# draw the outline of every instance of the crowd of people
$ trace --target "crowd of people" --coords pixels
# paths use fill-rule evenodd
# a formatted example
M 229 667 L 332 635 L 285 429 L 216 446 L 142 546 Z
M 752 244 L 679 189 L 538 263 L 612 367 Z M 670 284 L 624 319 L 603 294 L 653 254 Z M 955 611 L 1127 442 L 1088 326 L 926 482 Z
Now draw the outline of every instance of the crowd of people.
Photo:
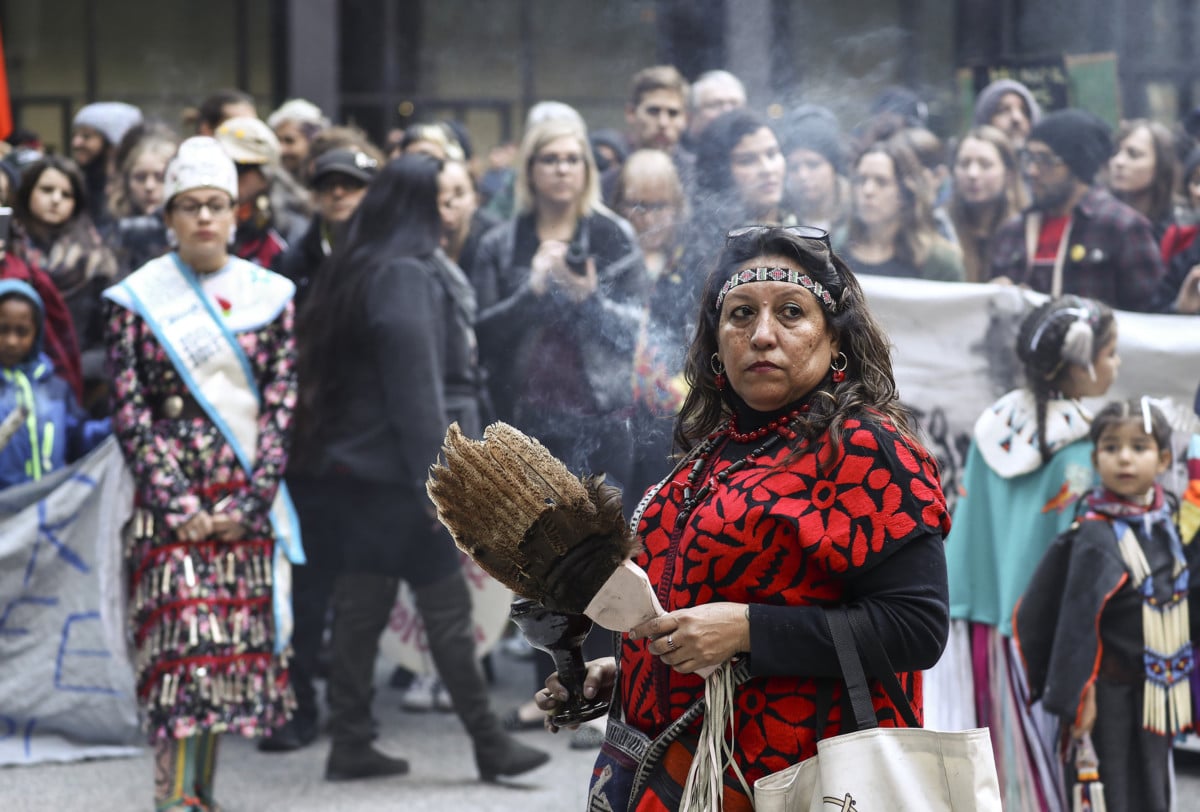
M 752 651 L 745 689 L 762 701 L 740 722 L 737 763 L 750 780 L 813 752 L 816 739 L 841 729 L 836 695 L 825 727 L 788 703 L 791 695 L 821 701 L 821 679 L 838 671 L 821 604 L 859 607 L 875 627 L 918 713 L 921 671 L 938 661 L 952 614 L 982 670 L 978 718 L 1023 733 L 996 748 L 1032 752 L 1042 721 L 1000 700 L 1023 688 L 1012 643 L 1012 612 L 1047 544 L 1067 526 L 1042 516 L 1024 535 L 980 507 L 980 494 L 1018 489 L 1034 505 L 1068 468 L 1092 469 L 1081 397 L 1103 395 L 1116 372 L 1114 310 L 1200 315 L 1200 129 L 1137 119 L 1112 129 L 1085 110 L 1043 111 L 1027 87 L 1002 79 L 980 92 L 971 129 L 944 140 L 930 131 L 917 95 L 895 87 L 851 128 L 826 108 L 804 103 L 772 119 L 752 109 L 738 77 L 714 70 L 689 83 L 673 66 L 650 66 L 631 78 L 624 133 L 592 129 L 571 106 L 548 100 L 530 108 L 519 144 L 497 146 L 485 161 L 460 122 L 432 121 L 393 130 L 379 143 L 297 98 L 261 119 L 255 99 L 237 90 L 218 91 L 175 127 L 120 101 L 89 103 L 74 116 L 69 157 L 43 153 L 36 135 L 18 130 L 0 164 L 0 201 L 14 209 L 0 270 L 1 405 L 31 430 L 14 432 L 0 457 L 4 485 L 40 479 L 115 433 L 137 482 L 136 512 L 126 549 L 139 698 L 156 752 L 157 808 L 212 809 L 218 733 L 258 736 L 265 751 L 293 751 L 317 739 L 322 641 L 328 632 L 329 780 L 404 774 L 409 763 L 375 749 L 371 706 L 377 645 L 402 579 L 412 586 L 440 683 L 470 736 L 484 780 L 532 771 L 550 756 L 514 738 L 558 701 L 548 657 L 538 668 L 535 699 L 503 716 L 492 710 L 471 627 L 470 598 L 452 539 L 436 522 L 423 485 L 451 421 L 473 436 L 498 418 L 536 437 L 574 472 L 603 472 L 641 519 L 643 559 L 670 614 L 617 643 L 592 634 L 590 688 L 614 690 L 616 713 L 607 720 L 655 737 L 704 696 L 696 670 Z M 1001 570 L 952 544 L 949 582 L 942 545 L 950 524 L 935 467 L 897 398 L 887 341 L 864 303 L 857 274 L 1022 286 L 1053 297 L 1018 339 L 1030 385 L 1001 403 L 975 438 L 958 516 L 999 550 L 1019 536 L 1030 554 Z M 864 490 L 855 508 L 882 540 L 863 551 L 824 529 L 847 519 L 822 496 L 800 506 L 788 488 L 836 481 L 851 468 L 903 503 L 884 516 Z M 1053 770 L 1001 771 L 1010 801 L 1046 803 Z M 673 808 L 682 790 L 666 767 L 638 789 L 648 808 Z M 791 533 L 818 565 L 758 563 Z M 994 448 L 1000 429 L 1028 417 L 1035 428 L 1020 447 Z M 897 725 L 909 709 L 877 692 L 877 711 Z M 749 796 L 745 783 L 727 785 L 729 810 Z M 717 587 L 700 570 L 743 572 Z M 751 501 L 762 528 L 739 524 Z M 695 547 L 684 565 L 680 532 Z M 1104 481 L 1120 498 L 1142 497 Z M 1092 431 L 1101 441 L 1120 419 Z

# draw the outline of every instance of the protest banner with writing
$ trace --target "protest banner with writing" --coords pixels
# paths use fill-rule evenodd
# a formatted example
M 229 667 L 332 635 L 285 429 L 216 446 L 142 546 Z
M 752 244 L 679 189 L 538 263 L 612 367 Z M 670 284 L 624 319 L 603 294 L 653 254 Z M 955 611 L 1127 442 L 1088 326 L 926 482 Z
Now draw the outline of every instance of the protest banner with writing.
M 117 442 L 111 438 L 83 460 L 48 477 L 0 492 L 0 765 L 58 761 L 134 753 L 142 735 L 138 732 L 133 675 L 124 641 L 120 529 L 131 513 L 132 487 Z

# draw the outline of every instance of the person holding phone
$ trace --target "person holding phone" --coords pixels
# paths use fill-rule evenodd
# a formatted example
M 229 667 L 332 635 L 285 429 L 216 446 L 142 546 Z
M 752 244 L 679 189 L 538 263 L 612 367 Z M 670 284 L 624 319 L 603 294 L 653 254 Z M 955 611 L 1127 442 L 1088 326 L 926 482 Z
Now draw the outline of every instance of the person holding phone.
M 630 453 L 626 414 L 631 404 L 632 360 L 647 279 L 642 255 L 630 225 L 600 205 L 598 176 L 584 128 L 569 120 L 550 120 L 531 127 L 523 140 L 516 194 L 519 216 L 488 233 L 480 247 L 476 279 L 480 308 L 478 331 L 498 416 L 537 437 L 569 465 L 581 470 L 606 471 L 620 480 Z
M 517 217 L 495 228 L 483 238 L 476 261 L 474 281 L 479 299 L 478 337 L 496 416 L 535 437 L 574 472 L 606 473 L 609 483 L 626 489 L 627 511 L 640 495 L 629 488 L 633 442 L 631 430 L 633 358 L 648 283 L 643 258 L 630 225 L 600 205 L 599 177 L 584 126 L 573 119 L 550 119 L 528 128 L 520 150 L 516 188 Z M 510 726 L 541 725 L 541 715 L 530 702 L 523 713 L 510 718 Z M 552 670 L 546 656 L 538 686 Z M 605 635 L 592 635 L 603 646 Z

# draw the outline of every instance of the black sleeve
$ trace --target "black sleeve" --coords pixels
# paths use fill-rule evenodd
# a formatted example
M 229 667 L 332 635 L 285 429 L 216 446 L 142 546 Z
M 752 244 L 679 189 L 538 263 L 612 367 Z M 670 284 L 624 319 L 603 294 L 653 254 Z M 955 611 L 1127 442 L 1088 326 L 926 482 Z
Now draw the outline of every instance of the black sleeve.
M 941 656 L 949 631 L 948 586 L 943 537 L 928 532 L 903 544 L 883 562 L 847 582 L 846 603 L 863 607 L 870 618 L 894 668 L 900 673 L 931 668 Z M 812 677 L 838 677 L 841 672 L 823 607 L 750 604 L 751 670 L 755 676 L 797 675 Z
M 375 361 L 386 413 L 404 452 L 404 464 L 410 481 L 422 493 L 429 467 L 438 457 L 447 424 L 444 391 L 444 372 L 445 320 L 439 317 L 444 311 L 436 282 L 418 259 L 405 258 L 377 272 L 370 283 L 367 321 L 375 347 Z

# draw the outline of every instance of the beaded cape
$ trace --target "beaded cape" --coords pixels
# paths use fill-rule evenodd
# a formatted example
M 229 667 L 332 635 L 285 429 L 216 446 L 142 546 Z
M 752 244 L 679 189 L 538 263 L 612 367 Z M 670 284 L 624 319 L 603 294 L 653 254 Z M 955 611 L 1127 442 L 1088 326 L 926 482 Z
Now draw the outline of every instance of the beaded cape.
M 634 560 L 646 570 L 666 610 L 720 601 L 785 605 L 834 605 L 845 595 L 847 579 L 874 567 L 909 540 L 930 533 L 945 535 L 950 525 L 935 463 L 927 451 L 904 437 L 888 420 L 851 419 L 844 423 L 839 452 L 823 472 L 817 465 L 818 451 L 829 446 L 827 435 L 811 445 L 813 449 L 788 462 L 796 441 L 778 443 L 715 487 L 678 527 L 690 466 L 683 466 L 648 502 L 637 529 L 646 549 Z M 817 680 L 790 676 L 752 678 L 735 693 L 736 758 L 749 782 L 815 754 L 817 737 L 814 717 Z M 647 641 L 622 638 L 620 697 L 628 723 L 654 737 L 704 693 L 704 681 L 695 674 L 677 674 L 647 650 Z M 883 726 L 903 724 L 878 686 L 872 695 Z M 917 709 L 921 703 L 920 676 L 906 673 L 900 679 Z M 709 459 L 705 481 L 734 463 L 721 457 L 720 444 Z M 836 688 L 827 736 L 838 732 L 840 692 Z

